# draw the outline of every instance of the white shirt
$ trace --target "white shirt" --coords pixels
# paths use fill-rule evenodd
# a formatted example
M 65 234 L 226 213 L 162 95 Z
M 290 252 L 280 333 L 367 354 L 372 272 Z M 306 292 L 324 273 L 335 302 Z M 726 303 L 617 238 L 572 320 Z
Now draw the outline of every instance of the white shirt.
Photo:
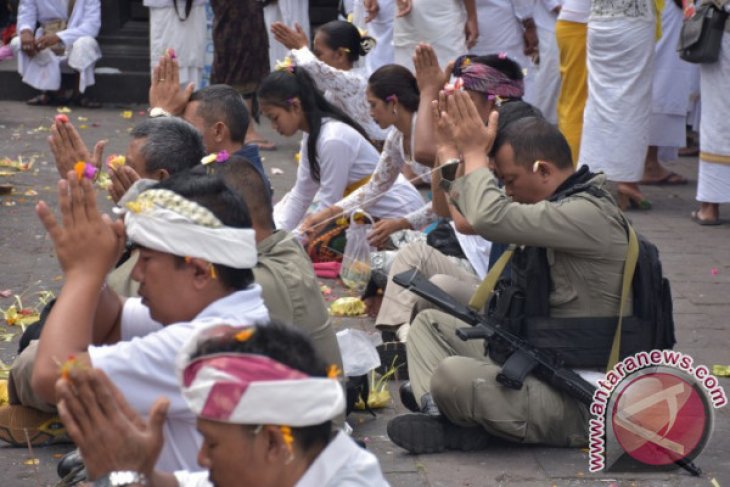
M 361 448 L 346 434 L 339 432 L 336 436 L 319 455 L 294 487 L 388 487 L 389 484 L 383 475 L 377 459 L 373 454 Z M 180 487 L 211 487 L 207 472 L 199 472 L 193 473 L 180 471 L 174 473 Z
M 563 6 L 557 20 L 570 21 L 580 23 L 587 23 L 590 14 L 591 0 L 564 0 Z
M 277 227 L 291 231 L 299 225 L 316 195 L 318 199 L 318 206 L 315 210 L 332 206 L 342 199 L 347 187 L 371 175 L 375 169 L 379 156 L 373 145 L 358 132 L 347 124 L 328 118 L 324 118 L 316 146 L 320 171 L 320 182 L 312 179 L 307 151 L 307 142 L 310 134 L 305 133 L 302 139 L 300 149 L 301 158 L 294 187 L 280 203 L 284 207 L 276 209 L 277 219 Z M 393 218 L 402 216 L 423 206 L 424 201 L 416 189 L 401 176 L 400 181 L 369 208 L 371 216 L 379 218 Z
M 71 46 L 79 38 L 84 36 L 97 37 L 101 24 L 101 5 L 100 0 L 76 0 L 70 19 L 68 15 L 68 1 L 60 2 L 56 0 L 21 0 L 18 6 L 17 31 L 19 33 L 26 29 L 32 32 L 36 32 L 36 22 L 43 23 L 53 20 L 60 20 L 67 21 L 67 28 L 57 33 L 64 45 Z
M 290 53 L 296 65 L 306 70 L 316 82 L 318 88 L 323 91 L 326 99 L 335 106 L 347 114 L 363 128 L 373 140 L 383 140 L 386 134 L 375 122 L 370 115 L 366 94 L 368 82 L 361 72 L 355 69 L 346 71 L 335 68 L 319 60 L 308 47 L 294 49 Z
M 398 185 L 409 184 L 401 174 L 402 169 L 404 164 L 426 167 L 415 161 L 407 160 L 403 148 L 403 133 L 393 126 L 388 134 L 381 154 L 372 176 L 368 183 L 346 197 L 336 204 L 349 214 L 356 209 L 360 208 L 367 211 L 393 188 L 398 191 Z M 413 229 L 418 229 L 433 221 L 433 213 L 429 205 L 427 210 L 422 210 L 423 206 L 405 215 Z M 412 119 L 412 127 L 415 134 L 416 113 Z M 413 137 L 411 137 L 410 146 L 413 154 Z
M 121 320 L 121 341 L 113 345 L 89 347 L 88 351 L 93 367 L 102 369 L 122 392 L 133 409 L 146 416 L 156 399 L 164 396 L 170 400 L 170 406 L 163 430 L 165 442 L 156 466 L 159 470 L 171 472 L 182 469 L 194 471 L 200 468 L 197 464 L 197 455 L 202 439 L 196 428 L 196 418 L 182 397 L 175 368 L 177 353 L 197 331 L 204 327 L 225 323 L 238 324 L 255 324 L 267 322 L 269 316 L 262 299 L 260 286 L 255 284 L 245 290 L 239 291 L 212 303 L 190 322 L 181 322 L 163 326 L 151 318 L 147 307 L 142 304 L 140 298 L 130 298 L 124 304 Z

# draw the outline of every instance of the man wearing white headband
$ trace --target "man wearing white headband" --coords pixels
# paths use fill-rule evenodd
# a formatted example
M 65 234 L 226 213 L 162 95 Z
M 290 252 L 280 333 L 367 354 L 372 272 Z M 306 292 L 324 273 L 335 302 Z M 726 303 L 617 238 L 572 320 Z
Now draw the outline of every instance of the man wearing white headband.
M 251 324 L 268 321 L 268 313 L 262 301 L 260 287 L 254 283 L 252 271 L 257 259 L 255 239 L 246 205 L 219 178 L 211 176 L 194 177 L 175 176 L 133 197 L 134 186 L 124 200 L 124 223 L 103 217 L 96 208 L 94 191 L 88 178 L 80 180 L 71 173 L 58 185 L 63 224 L 58 224 L 45 203 L 38 203 L 37 212 L 53 241 L 56 253 L 65 275 L 65 283 L 42 331 L 31 382 L 36 395 L 51 406 L 56 400 L 54 386 L 60 370 L 89 365 L 102 370 L 123 393 L 134 411 L 146 415 L 160 394 L 170 398 L 169 414 L 162 428 L 166 441 L 156 466 L 163 470 L 196 469 L 196 454 L 201 438 L 194 425 L 195 417 L 180 393 L 175 374 L 175 355 L 196 331 L 222 321 L 240 324 Z M 128 239 L 140 249 L 140 256 L 131 276 L 140 283 L 139 298 L 122 299 L 103 284 L 106 277 Z
M 96 485 L 109 485 L 112 479 L 125 478 L 127 486 L 244 487 L 283 487 L 388 486 L 375 456 L 364 450 L 342 432 L 332 433 L 332 419 L 344 411 L 345 397 L 337 378 L 337 367 L 328 367 L 318 358 L 310 341 L 296 328 L 274 323 L 270 325 L 238 328 L 223 325 L 205 329 L 186 345 L 178 356 L 178 377 L 183 396 L 197 416 L 197 427 L 205 439 L 198 456 L 200 464 L 210 472 L 164 474 L 154 470 L 153 463 L 161 444 L 160 427 L 165 413 L 152 414 L 146 423 L 129 411 L 120 395 L 100 371 L 75 369 L 67 379 L 61 377 L 56 385 L 62 419 L 85 458 L 89 478 Z

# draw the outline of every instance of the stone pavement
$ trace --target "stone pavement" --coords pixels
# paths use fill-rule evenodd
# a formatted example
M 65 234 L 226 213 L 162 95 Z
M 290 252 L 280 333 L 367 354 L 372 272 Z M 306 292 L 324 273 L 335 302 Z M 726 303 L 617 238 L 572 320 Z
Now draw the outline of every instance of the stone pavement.
M 696 479 L 681 471 L 645 474 L 617 473 L 589 474 L 587 454 L 584 450 L 498 445 L 483 452 L 413 456 L 406 454 L 386 438 L 386 423 L 389 418 L 404 411 L 397 398 L 397 383 L 391 383 L 392 406 L 379 411 L 376 419 L 364 412 L 350 417 L 356 433 L 379 458 L 383 468 L 393 486 L 483 486 L 514 485 L 527 486 L 650 485 L 690 486 L 701 485 L 730 485 L 730 408 L 716 410 L 714 433 L 707 448 L 695 462 L 706 472 L 703 478 Z M 730 364 L 730 205 L 720 208 L 728 223 L 718 227 L 699 227 L 688 218 L 695 205 L 696 159 L 684 158 L 670 168 L 691 178 L 691 184 L 684 187 L 644 188 L 655 207 L 649 212 L 628 214 L 638 229 L 659 246 L 665 271 L 672 283 L 679 350 L 693 356 L 697 365 Z M 31 171 L 10 177 L 0 176 L 0 184 L 11 183 L 16 187 L 12 195 L 0 197 L 0 291 L 7 289 L 24 294 L 24 305 L 34 305 L 37 291 L 48 289 L 58 292 L 61 284 L 60 270 L 52 253 L 52 246 L 33 210 L 39 198 L 55 204 L 56 171 L 47 148 L 46 137 L 55 109 L 28 107 L 21 103 L 0 101 L 0 157 L 36 159 Z M 53 485 L 56 481 L 55 465 L 60 455 L 72 448 L 67 445 L 33 450 L 0 447 L 0 487 Z M 126 152 L 128 130 L 144 116 L 140 106 L 97 110 L 75 110 L 68 116 L 81 130 L 82 137 L 91 148 L 99 138 L 109 138 L 106 154 Z M 277 167 L 285 172 L 271 178 L 278 198 L 293 184 L 296 168 L 293 156 L 298 147 L 297 140 L 279 138 L 264 121 L 263 133 L 279 144 L 279 151 L 263 153 L 267 170 Z M 15 357 L 17 337 L 12 342 L 0 342 L 0 359 L 7 365 Z M 370 329 L 373 321 L 366 319 L 342 319 L 336 325 Z M 0 309 L 12 305 L 12 298 L 0 298 Z M 103 194 L 98 199 L 105 208 L 112 207 Z M 131 119 L 122 118 L 122 109 L 134 112 Z M 28 458 L 38 458 L 39 465 L 25 465 Z M 14 331 L 4 323 L 0 322 L 0 332 Z M 730 390 L 730 380 L 721 378 L 720 384 Z

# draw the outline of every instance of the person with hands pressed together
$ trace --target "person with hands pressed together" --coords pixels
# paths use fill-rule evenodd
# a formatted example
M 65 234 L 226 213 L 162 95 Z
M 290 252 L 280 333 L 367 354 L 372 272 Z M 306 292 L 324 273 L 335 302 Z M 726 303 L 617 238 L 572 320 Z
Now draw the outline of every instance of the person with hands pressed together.
M 492 114 L 486 128 L 468 93 L 459 92 L 442 99 L 438 110 L 440 136 L 439 159 L 461 158 L 464 176 L 448 184 L 451 212 L 459 231 L 476 233 L 491 241 L 519 245 L 512 262 L 511 285 L 524 289 L 528 285 L 545 292 L 538 297 L 544 310 L 536 311 L 528 299 L 524 313 L 548 313 L 548 317 L 580 319 L 589 328 L 596 318 L 616 319 L 620 305 L 621 285 L 628 244 L 626 221 L 607 189 L 604 174 L 591 174 L 585 166 L 574 173 L 569 147 L 563 136 L 548 122 L 530 116 L 509 124 L 501 133 L 497 131 L 498 114 Z M 449 448 L 476 449 L 489 445 L 491 435 L 519 443 L 540 443 L 561 446 L 579 446 L 587 443 L 587 408 L 570 396 L 529 375 L 521 390 L 507 390 L 495 380 L 502 367 L 490 356 L 484 356 L 484 344 L 479 340 L 463 342 L 454 332 L 467 324 L 439 310 L 424 310 L 413 320 L 406 345 L 412 392 L 409 403 L 430 414 L 417 413 L 398 416 L 388 424 L 388 435 L 395 443 L 413 453 L 436 452 Z M 526 283 L 520 276 L 526 269 L 525 252 L 545 253 L 543 281 Z M 494 170 L 504 182 L 503 190 L 489 166 L 488 153 L 494 156 Z M 632 314 L 630 297 L 623 313 Z M 587 379 L 591 371 L 580 371 Z
M 396 65 L 387 65 L 380 68 L 369 77 L 367 96 L 372 117 L 383 130 L 391 128 L 373 175 L 365 185 L 341 199 L 333 205 L 305 218 L 301 228 L 311 239 L 326 230 L 324 224 L 342 215 L 349 216 L 358 209 L 367 211 L 383 197 L 393 198 L 386 194 L 392 189 L 403 193 L 401 186 L 407 184 L 401 173 L 408 174 L 411 182 L 429 178 L 430 170 L 413 159 L 413 131 L 418 117 L 416 111 L 419 104 L 419 93 L 414 76 L 404 67 Z M 420 230 L 433 220 L 430 205 L 427 204 L 411 212 L 382 219 L 374 223 L 373 229 L 368 235 L 369 243 L 375 247 L 382 247 L 393 232 L 404 229 Z M 394 194 L 396 205 L 401 195 Z
M 307 338 L 292 327 L 273 322 L 264 326 L 245 327 L 222 324 L 200 332 L 183 347 L 177 358 L 178 384 L 187 403 L 196 416 L 197 429 L 205 437 L 197 457 L 203 472 L 177 471 L 173 474 L 155 470 L 154 463 L 162 445 L 161 427 L 167 410 L 166 399 L 156 400 L 145 422 L 128 404 L 123 396 L 101 370 L 76 369 L 56 383 L 60 413 L 72 437 L 84 455 L 90 478 L 98 485 L 107 485 L 111 479 L 127 479 L 125 485 L 157 487 L 169 486 L 192 487 L 326 487 L 353 486 L 384 487 L 388 485 L 374 455 L 361 448 L 343 432 L 333 432 L 332 421 L 345 410 L 345 397 L 337 379 L 339 369 L 322 361 Z
M 308 72 L 329 102 L 349 115 L 364 128 L 371 140 L 380 141 L 385 140 L 385 133 L 370 117 L 366 95 L 367 81 L 360 71 L 354 68 L 359 59 L 369 53 L 376 41 L 371 37 L 359 31 L 357 27 L 348 22 L 336 20 L 322 25 L 315 34 L 311 51 L 308 47 L 308 38 L 300 25 L 296 24 L 293 29 L 280 22 L 272 24 L 271 31 L 277 41 L 290 50 L 289 54 L 294 64 Z
M 179 394 L 174 373 L 174 355 L 192 334 L 215 320 L 232 320 L 237 323 L 258 323 L 269 318 L 251 270 L 257 262 L 256 241 L 246 206 L 218 177 L 177 175 L 147 190 L 138 183 L 123 199 L 124 219 L 113 222 L 97 210 L 91 181 L 71 173 L 58 184 L 62 223 L 58 222 L 45 203 L 38 203 L 37 213 L 51 236 L 66 281 L 42 331 L 30 377 L 13 369 L 12 381 L 29 395 L 34 394 L 36 403 L 56 404 L 54 386 L 61 364 L 72 356 L 72 366 L 93 366 L 105 371 L 139 413 L 145 414 L 160 394 L 170 398 L 170 413 L 163 428 L 167 442 L 156 466 L 167 471 L 182 468 L 195 469 L 195 451 L 201 440 L 192 425 L 193 417 Z M 128 238 L 139 248 L 139 257 L 132 271 L 132 278 L 140 283 L 139 298 L 123 299 L 104 284 L 107 274 L 119 257 Z

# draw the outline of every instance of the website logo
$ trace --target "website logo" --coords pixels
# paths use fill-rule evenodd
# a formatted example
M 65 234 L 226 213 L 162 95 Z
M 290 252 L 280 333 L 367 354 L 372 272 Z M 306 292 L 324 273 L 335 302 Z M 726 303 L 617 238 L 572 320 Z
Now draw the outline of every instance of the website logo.
M 704 366 L 693 367 L 693 359 L 688 355 L 669 350 L 649 352 L 642 352 L 621 361 L 599 381 L 590 409 L 589 452 L 589 471 L 612 470 L 668 469 L 680 466 L 696 474 L 700 473 L 692 461 L 704 450 L 713 429 L 714 409 L 727 405 L 727 397 L 717 378 Z

